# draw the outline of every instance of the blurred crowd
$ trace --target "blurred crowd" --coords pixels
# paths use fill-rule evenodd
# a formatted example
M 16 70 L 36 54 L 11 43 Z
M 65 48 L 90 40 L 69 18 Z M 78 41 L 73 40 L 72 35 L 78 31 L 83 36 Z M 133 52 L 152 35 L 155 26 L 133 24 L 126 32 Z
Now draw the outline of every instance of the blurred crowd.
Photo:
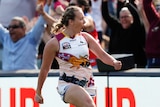
M 3 71 L 13 71 L 27 69 L 40 69 L 43 58 L 43 50 L 45 45 L 54 35 L 50 35 L 51 28 L 54 24 L 52 21 L 49 25 L 47 22 L 48 21 L 43 14 L 39 4 L 43 4 L 44 11 L 46 11 L 48 15 L 54 19 L 54 22 L 57 22 L 62 15 L 66 8 L 71 5 L 76 5 L 82 8 L 84 12 L 86 19 L 86 24 L 83 30 L 91 34 L 103 48 L 107 52 L 110 54 L 133 54 L 134 61 L 137 68 L 160 68 L 160 4 L 160 0 L 16 0 L 16 2 L 12 0 L 0 0 L 0 52 L 0 69 Z M 90 63 L 93 68 L 97 68 L 96 59 L 99 59 L 93 54 L 95 53 L 90 52 Z M 59 66 L 55 58 L 52 65 L 50 69 L 58 69 Z

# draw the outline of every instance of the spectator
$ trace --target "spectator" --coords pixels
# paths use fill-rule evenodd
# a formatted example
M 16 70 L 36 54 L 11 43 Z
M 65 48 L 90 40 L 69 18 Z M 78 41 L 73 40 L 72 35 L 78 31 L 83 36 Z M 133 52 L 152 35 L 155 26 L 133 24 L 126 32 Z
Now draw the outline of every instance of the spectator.
M 146 43 L 146 47 L 147 63 L 147 68 L 160 68 L 160 41 L 159 43 L 160 39 L 160 1 L 158 0 L 155 1 L 151 0 L 143 0 L 143 5 L 148 21 L 150 25 L 149 30 L 147 36 Z
M 14 17 L 11 21 L 7 29 L 2 26 L 2 24 L 0 24 L 0 42 L 2 43 L 3 47 L 3 53 L 2 66 L 2 70 L 5 71 L 13 71 L 25 69 L 37 69 L 37 62 L 36 58 L 38 45 L 40 41 L 42 32 L 43 32 L 44 28 L 45 20 L 42 18 L 45 17 L 45 14 L 41 15 L 43 16 L 40 16 L 36 24 L 30 31 L 26 33 L 26 25 L 24 20 L 20 17 Z M 48 8 L 50 0 L 48 0 L 48 1 L 45 7 L 45 9 L 47 12 L 49 8 Z
M 38 0 L 16 0 L 16 2 L 13 0 L 0 0 L 0 23 L 6 28 L 7 28 L 9 24 L 11 19 L 16 16 L 23 17 L 25 17 L 26 20 L 29 21 L 36 16 L 37 16 L 36 11 L 36 1 Z M 0 44 L 0 69 L 2 69 L 2 55 L 3 47 L 1 43 Z M 28 26 L 27 27 L 28 29 Z
M 135 66 L 136 64 L 138 68 L 144 68 L 146 65 L 146 57 L 144 49 L 145 41 L 145 35 L 146 37 L 145 29 L 138 12 L 137 13 L 137 9 L 130 3 L 125 2 L 124 0 L 120 1 L 118 1 L 118 6 L 122 6 L 121 10 L 119 14 L 119 20 L 116 18 L 111 16 L 108 11 L 108 4 L 107 0 L 103 0 L 102 7 L 102 14 L 107 24 L 111 29 L 112 34 L 111 32 L 109 47 L 109 53 L 114 54 L 133 54 L 135 62 Z
M 71 0 L 69 5 L 75 5 L 81 7 L 85 15 L 85 22 L 86 22 L 84 26 L 83 30 L 91 34 L 97 41 L 99 44 L 98 34 L 96 28 L 95 23 L 91 15 L 90 14 L 91 4 L 89 3 L 92 3 L 87 0 Z M 96 55 L 93 55 L 95 54 L 91 51 L 89 51 L 90 53 L 90 61 L 91 65 L 93 68 L 97 68 L 97 66 L 96 59 L 97 59 Z
M 102 20 L 103 22 L 101 7 L 102 3 L 101 5 L 102 1 L 103 0 L 90 0 L 91 2 L 91 15 L 95 23 L 95 25 L 98 35 L 99 42 L 101 43 L 102 39 L 102 36 L 104 32 L 102 26 Z
M 89 61 L 89 49 L 91 49 L 103 62 L 112 66 L 117 70 L 121 69 L 122 64 L 107 53 L 102 49 L 102 48 L 91 35 L 86 32 L 82 32 L 83 27 L 85 22 L 84 15 L 82 9 L 76 6 L 69 6 L 65 11 L 59 23 L 56 24 L 52 31 L 55 31 L 55 32 L 52 33 L 57 33 L 56 30 L 57 31 L 61 32 L 58 34 L 48 42 L 47 43 L 44 50 L 42 66 L 40 72 L 38 79 L 35 98 L 35 101 L 41 104 L 43 103 L 42 90 L 43 85 L 45 80 L 46 80 L 48 72 L 49 72 L 51 64 L 54 58 L 56 58 L 59 63 L 60 67 L 59 72 L 60 70 L 60 75 L 58 83 L 57 90 L 62 99 L 65 103 L 69 103 L 72 104 L 77 107 L 96 107 L 96 106 L 92 98 L 94 98 L 96 94 L 96 90 L 94 82 L 94 80 L 91 67 Z

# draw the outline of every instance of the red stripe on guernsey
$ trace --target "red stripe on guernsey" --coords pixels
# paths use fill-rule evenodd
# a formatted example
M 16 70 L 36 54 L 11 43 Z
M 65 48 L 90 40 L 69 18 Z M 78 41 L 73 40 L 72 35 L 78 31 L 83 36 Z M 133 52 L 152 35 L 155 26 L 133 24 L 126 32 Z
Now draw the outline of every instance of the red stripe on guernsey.
M 57 38 L 58 42 L 59 41 L 65 37 L 66 36 L 62 33 L 60 33 L 54 36 Z

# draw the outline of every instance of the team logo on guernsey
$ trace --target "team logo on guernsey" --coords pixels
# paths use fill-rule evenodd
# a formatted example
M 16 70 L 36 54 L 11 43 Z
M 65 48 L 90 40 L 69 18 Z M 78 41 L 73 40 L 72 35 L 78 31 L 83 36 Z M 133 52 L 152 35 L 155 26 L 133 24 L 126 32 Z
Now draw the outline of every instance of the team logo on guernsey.
M 67 49 L 71 48 L 71 47 L 70 43 L 66 42 L 65 41 L 62 45 L 63 49 Z

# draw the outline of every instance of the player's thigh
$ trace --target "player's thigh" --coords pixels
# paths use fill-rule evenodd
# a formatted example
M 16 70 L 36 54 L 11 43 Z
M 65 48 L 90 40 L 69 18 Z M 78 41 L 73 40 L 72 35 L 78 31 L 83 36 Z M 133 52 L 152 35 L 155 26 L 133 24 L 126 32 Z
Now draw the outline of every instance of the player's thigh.
M 94 105 L 94 103 L 92 97 L 87 93 L 89 92 L 85 91 L 85 89 L 80 86 L 76 85 L 74 85 L 74 84 L 70 86 L 66 92 L 65 95 L 64 99 L 66 103 L 67 102 L 70 103 L 78 107 L 82 106 L 83 105 L 87 107 L 87 106 L 90 107 L 90 105 Z

